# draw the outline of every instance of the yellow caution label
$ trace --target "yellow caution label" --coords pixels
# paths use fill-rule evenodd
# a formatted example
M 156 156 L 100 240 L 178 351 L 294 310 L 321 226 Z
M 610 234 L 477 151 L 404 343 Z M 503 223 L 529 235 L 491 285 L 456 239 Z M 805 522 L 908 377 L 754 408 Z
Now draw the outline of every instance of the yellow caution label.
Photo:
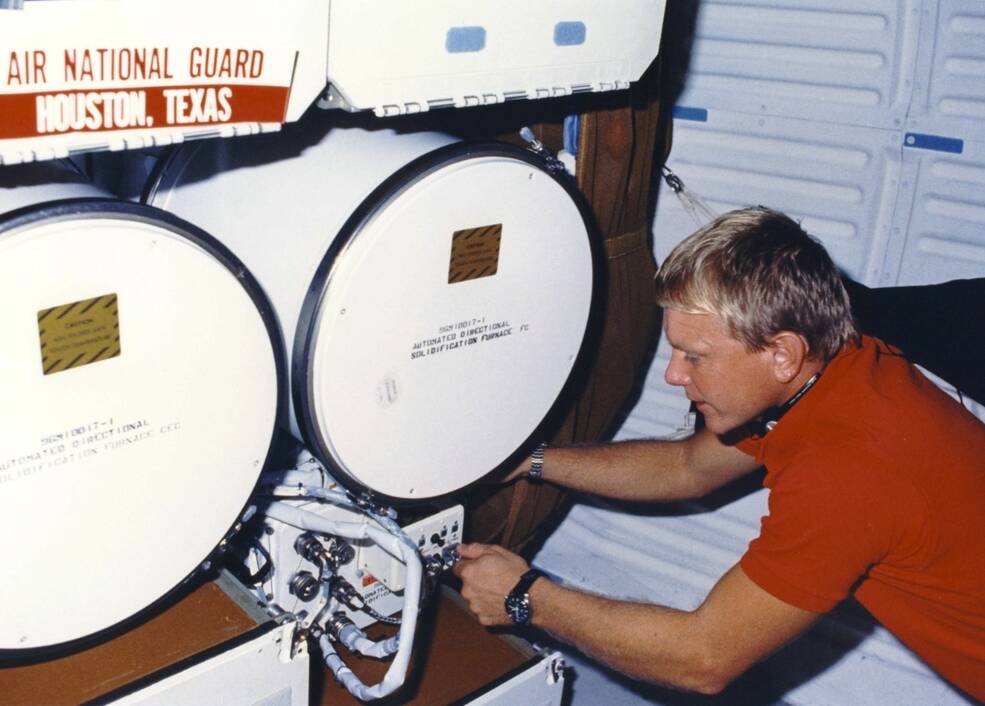
M 38 311 L 38 321 L 43 373 L 48 375 L 115 357 L 121 354 L 117 295 L 114 293 Z
M 502 234 L 502 223 L 455 231 L 452 238 L 451 254 L 448 281 L 449 284 L 491 276 L 497 274 Z

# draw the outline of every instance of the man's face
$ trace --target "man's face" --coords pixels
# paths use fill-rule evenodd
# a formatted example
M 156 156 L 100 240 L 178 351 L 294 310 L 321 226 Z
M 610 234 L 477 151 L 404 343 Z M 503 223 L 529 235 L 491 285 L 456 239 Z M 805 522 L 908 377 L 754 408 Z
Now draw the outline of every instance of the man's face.
M 773 375 L 771 350 L 749 352 L 743 343 L 729 336 L 720 317 L 714 314 L 692 314 L 665 308 L 663 318 L 665 335 L 674 349 L 665 373 L 667 384 L 683 387 L 688 398 L 697 403 L 697 409 L 703 414 L 707 428 L 715 434 L 723 434 L 757 417 L 768 407 L 782 402 L 783 390 Z

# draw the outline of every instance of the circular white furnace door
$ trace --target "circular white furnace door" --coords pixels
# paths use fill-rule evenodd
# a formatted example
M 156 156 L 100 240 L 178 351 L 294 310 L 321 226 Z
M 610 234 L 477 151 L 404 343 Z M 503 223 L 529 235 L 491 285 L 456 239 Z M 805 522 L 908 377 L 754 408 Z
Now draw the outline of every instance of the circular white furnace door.
M 0 323 L 3 343 L 0 376 L 4 412 L 0 432 L 0 534 L 3 538 L 3 600 L 0 604 L 0 650 L 27 650 L 69 642 L 113 626 L 160 599 L 196 570 L 237 522 L 269 452 L 280 397 L 277 335 L 269 308 L 248 272 L 216 242 L 173 216 L 148 207 L 119 202 L 83 200 L 41 204 L 0 219 Z

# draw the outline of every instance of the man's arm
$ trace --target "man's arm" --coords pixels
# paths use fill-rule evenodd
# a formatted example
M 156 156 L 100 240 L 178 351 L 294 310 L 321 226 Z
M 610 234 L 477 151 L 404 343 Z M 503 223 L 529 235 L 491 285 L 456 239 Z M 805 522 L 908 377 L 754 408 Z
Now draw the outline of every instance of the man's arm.
M 791 606 L 758 587 L 737 564 L 719 580 L 702 605 L 696 611 L 682 611 L 657 605 L 617 601 L 564 588 L 544 578 L 537 580 L 530 591 L 534 625 L 618 670 L 636 678 L 703 693 L 717 693 L 743 672 L 807 629 L 819 615 Z M 463 581 L 462 595 L 469 601 L 470 608 L 484 625 L 508 625 L 503 599 L 527 566 L 523 559 L 498 547 L 474 544 L 460 547 L 463 560 L 455 569 Z
M 615 499 L 641 501 L 675 500 L 699 497 L 758 467 L 753 458 L 733 447 L 725 445 L 711 432 L 702 430 L 683 440 L 639 440 L 584 446 L 547 448 L 544 457 L 542 479 L 576 490 Z M 530 463 L 528 459 L 510 477 L 526 474 Z

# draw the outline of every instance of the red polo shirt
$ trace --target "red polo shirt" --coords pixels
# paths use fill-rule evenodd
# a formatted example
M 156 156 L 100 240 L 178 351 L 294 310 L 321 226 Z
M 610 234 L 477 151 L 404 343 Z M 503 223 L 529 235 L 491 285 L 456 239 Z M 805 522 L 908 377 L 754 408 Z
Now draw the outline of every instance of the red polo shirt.
M 740 564 L 747 575 L 762 588 L 783 601 L 809 611 L 825 612 L 852 593 L 877 619 L 946 678 L 979 699 L 985 699 L 985 425 L 929 381 L 894 348 L 866 336 L 860 348 L 848 347 L 831 361 L 816 384 L 765 437 L 745 439 L 737 446 L 766 466 L 770 511 Z

